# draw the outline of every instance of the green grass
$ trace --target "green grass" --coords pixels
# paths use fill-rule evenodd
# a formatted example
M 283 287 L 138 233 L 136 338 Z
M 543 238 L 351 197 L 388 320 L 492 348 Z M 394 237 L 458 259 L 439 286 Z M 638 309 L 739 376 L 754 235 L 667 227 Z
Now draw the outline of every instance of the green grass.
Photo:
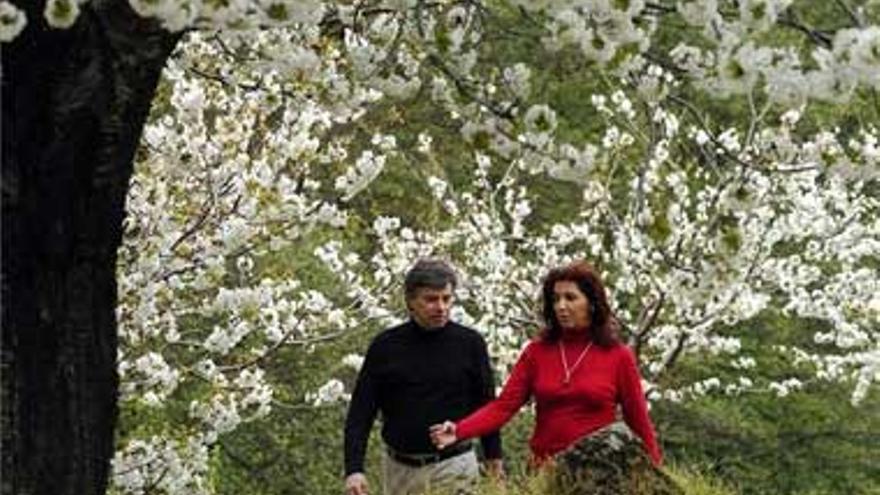
M 665 469 L 671 476 L 684 490 L 686 495 L 737 495 L 739 492 L 720 480 L 699 472 L 690 467 L 684 466 L 670 466 Z
M 474 495 L 562 495 L 552 488 L 552 484 L 545 470 L 532 474 L 508 476 L 505 480 L 500 482 L 488 477 L 482 477 L 477 486 Z M 691 467 L 670 465 L 663 468 L 683 489 L 685 495 L 739 495 L 738 491 L 719 480 L 698 471 Z M 447 492 L 440 490 L 433 490 L 425 495 L 447 495 Z

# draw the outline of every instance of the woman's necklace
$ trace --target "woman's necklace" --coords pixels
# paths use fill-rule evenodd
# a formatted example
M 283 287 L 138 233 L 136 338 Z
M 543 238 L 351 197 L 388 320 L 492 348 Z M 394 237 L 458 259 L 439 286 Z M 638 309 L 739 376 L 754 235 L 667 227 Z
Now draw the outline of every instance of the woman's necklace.
M 569 368 L 566 358 L 563 346 L 561 339 L 558 343 L 564 372 L 563 382 L 563 386 L 568 386 L 571 381 L 571 377 L 590 349 L 593 342 L 589 342 L 577 359 L 573 365 Z

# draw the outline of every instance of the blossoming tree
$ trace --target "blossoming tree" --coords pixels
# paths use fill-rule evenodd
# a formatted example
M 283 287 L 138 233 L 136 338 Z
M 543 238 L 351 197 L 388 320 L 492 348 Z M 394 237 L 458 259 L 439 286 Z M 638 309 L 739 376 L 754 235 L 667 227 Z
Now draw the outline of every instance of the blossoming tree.
M 731 393 L 757 385 L 783 393 L 796 382 L 757 383 L 735 339 L 718 332 L 772 305 L 796 315 L 825 319 L 830 330 L 816 335 L 826 352 L 786 349 L 826 379 L 855 378 L 854 402 L 863 397 L 878 374 L 877 297 L 877 129 L 857 122 L 839 129 L 811 128 L 813 106 L 868 101 L 880 82 L 877 2 L 720 1 L 370 2 L 231 1 L 130 1 L 135 17 L 121 1 L 50 0 L 40 7 L 0 2 L 0 36 L 10 68 L 5 74 L 4 148 L 11 161 L 4 169 L 4 354 L 4 425 L 4 446 L 15 454 L 3 458 L 11 491 L 103 493 L 115 414 L 117 356 L 123 400 L 164 411 L 164 427 L 132 433 L 116 456 L 115 479 L 120 491 L 208 492 L 208 449 L 220 435 L 269 412 L 279 385 L 266 370 L 281 348 L 316 345 L 365 320 L 386 323 L 396 316 L 399 276 L 415 255 L 433 253 L 453 257 L 464 273 L 461 318 L 485 331 L 501 370 L 510 363 L 532 325 L 535 285 L 547 266 L 582 255 L 601 265 L 613 290 L 613 303 L 646 366 L 653 396 L 677 399 L 718 386 Z M 425 179 L 439 207 L 436 223 L 404 226 L 396 215 L 365 216 L 353 206 L 389 164 L 437 163 Z M 682 355 L 704 351 L 728 354 L 744 374 L 737 383 L 702 382 L 667 388 L 663 380 Z M 338 288 L 320 287 L 299 274 L 268 270 L 273 254 L 298 249 L 323 236 L 330 239 L 313 252 L 341 282 Z M 158 73 L 183 30 L 192 31 L 168 65 L 142 140 L 137 175 L 131 182 L 117 297 L 114 269 L 132 160 Z M 535 218 L 549 192 L 565 191 L 569 218 L 548 222 Z M 374 247 L 355 249 L 331 229 L 366 222 Z M 585 86 L 567 107 L 542 92 L 566 84 L 566 77 Z M 712 119 L 718 97 L 745 102 L 741 114 Z M 468 166 L 456 177 L 438 149 L 451 150 Z M 331 400 L 345 391 L 332 381 L 309 400 Z M 424 121 L 405 121 L 399 116 L 412 107 L 432 109 Z M 506 50 L 513 45 L 530 47 L 529 57 Z M 53 385 L 67 391 L 51 400 Z

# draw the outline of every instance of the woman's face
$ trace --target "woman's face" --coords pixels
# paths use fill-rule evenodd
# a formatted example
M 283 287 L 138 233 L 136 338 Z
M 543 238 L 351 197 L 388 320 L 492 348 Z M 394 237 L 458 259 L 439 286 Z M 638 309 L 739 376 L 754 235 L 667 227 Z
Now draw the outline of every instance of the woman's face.
M 578 287 L 576 283 L 571 281 L 559 281 L 554 284 L 554 310 L 556 318 L 560 326 L 564 330 L 577 329 L 583 329 L 589 327 L 590 323 L 590 301 Z

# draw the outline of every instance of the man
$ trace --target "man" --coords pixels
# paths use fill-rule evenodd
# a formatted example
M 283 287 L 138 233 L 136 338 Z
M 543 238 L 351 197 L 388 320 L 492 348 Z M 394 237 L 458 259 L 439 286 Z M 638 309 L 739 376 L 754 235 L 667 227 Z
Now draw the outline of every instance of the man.
M 370 344 L 353 393 L 345 428 L 345 482 L 347 495 L 367 495 L 368 488 L 363 465 L 368 438 L 377 412 L 381 411 L 383 419 L 382 435 L 385 445 L 383 482 L 385 495 L 416 495 L 431 487 L 464 488 L 475 480 L 478 474 L 477 460 L 471 444 L 466 443 L 438 451 L 429 437 L 429 426 L 449 418 L 462 418 L 492 398 L 494 394 L 494 383 L 486 345 L 478 332 L 448 320 L 457 278 L 450 266 L 440 260 L 419 260 L 405 277 L 405 298 L 410 317 L 409 321 L 381 332 Z M 501 475 L 501 454 L 500 435 L 496 432 L 481 439 L 487 470 L 495 474 Z

